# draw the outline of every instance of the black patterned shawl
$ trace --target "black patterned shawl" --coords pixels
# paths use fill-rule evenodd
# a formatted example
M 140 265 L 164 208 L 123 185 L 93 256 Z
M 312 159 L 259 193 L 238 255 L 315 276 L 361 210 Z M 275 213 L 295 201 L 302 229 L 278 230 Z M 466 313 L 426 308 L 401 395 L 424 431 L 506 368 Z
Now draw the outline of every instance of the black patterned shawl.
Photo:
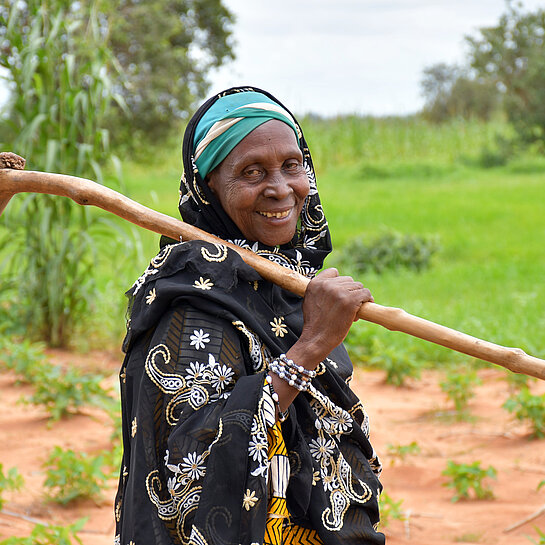
M 127 336 L 124 343 L 126 355 L 121 374 L 124 454 L 116 505 L 116 542 L 122 545 L 168 545 L 181 543 L 195 545 L 263 544 L 267 506 L 267 431 L 274 407 L 262 385 L 269 360 L 291 348 L 302 331 L 302 299 L 266 281 L 227 246 L 198 242 L 170 242 L 162 249 L 128 293 L 131 301 Z M 290 407 L 290 417 L 281 425 L 291 464 L 287 498 L 291 522 L 316 530 L 325 545 L 384 544 L 384 535 L 377 532 L 380 465 L 369 441 L 369 424 L 362 404 L 348 386 L 353 367 L 342 344 L 321 363 L 308 393 L 299 394 Z M 254 90 L 275 98 L 258 88 L 233 88 L 207 101 L 190 121 L 183 140 L 184 173 L 180 193 L 180 210 L 184 220 L 310 277 L 314 275 L 331 249 L 330 237 L 318 195 L 310 153 L 302 137 L 301 147 L 311 186 L 294 239 L 288 244 L 273 248 L 244 238 L 195 169 L 193 157 L 193 136 L 196 124 L 208 107 L 222 94 Z

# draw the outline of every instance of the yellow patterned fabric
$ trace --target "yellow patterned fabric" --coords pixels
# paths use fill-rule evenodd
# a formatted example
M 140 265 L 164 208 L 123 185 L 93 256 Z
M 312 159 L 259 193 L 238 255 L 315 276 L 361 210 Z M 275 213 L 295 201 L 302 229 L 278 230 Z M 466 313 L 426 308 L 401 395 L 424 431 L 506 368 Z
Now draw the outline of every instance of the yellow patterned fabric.
M 286 502 L 286 490 L 289 478 L 289 461 L 287 451 L 281 430 L 280 423 L 276 422 L 273 427 L 268 428 L 268 458 L 270 462 L 268 515 L 263 545 L 323 545 L 315 530 L 307 529 L 290 523 Z

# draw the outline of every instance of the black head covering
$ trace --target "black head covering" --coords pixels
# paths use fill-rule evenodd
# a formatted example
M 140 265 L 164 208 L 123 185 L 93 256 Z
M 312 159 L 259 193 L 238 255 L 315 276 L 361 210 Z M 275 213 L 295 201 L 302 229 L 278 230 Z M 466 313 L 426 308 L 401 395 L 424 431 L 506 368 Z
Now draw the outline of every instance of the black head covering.
M 260 93 L 273 100 L 293 116 L 283 104 L 266 91 L 252 87 L 241 87 L 227 90 L 207 100 L 198 110 L 188 124 L 184 137 L 182 150 L 184 170 L 180 186 L 180 197 L 179 208 L 182 218 L 189 223 L 222 238 L 253 251 L 257 254 L 311 277 L 322 267 L 324 259 L 331 251 L 331 238 L 317 190 L 315 173 L 310 152 L 300 129 L 299 145 L 303 155 L 304 165 L 310 184 L 310 190 L 302 210 L 298 229 L 290 243 L 277 247 L 267 246 L 257 241 L 246 241 L 238 228 L 223 209 L 219 201 L 209 187 L 207 182 L 203 180 L 195 164 L 194 154 L 195 150 L 194 142 L 196 129 L 202 117 L 218 99 L 230 94 L 252 91 Z

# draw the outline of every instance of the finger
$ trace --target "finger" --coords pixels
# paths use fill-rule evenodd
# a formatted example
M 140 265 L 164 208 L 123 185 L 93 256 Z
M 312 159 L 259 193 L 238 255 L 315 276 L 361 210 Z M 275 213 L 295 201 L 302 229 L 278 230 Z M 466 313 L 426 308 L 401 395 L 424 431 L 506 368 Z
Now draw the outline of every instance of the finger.
M 335 268 L 329 268 L 321 271 L 317 276 L 317 277 L 326 278 L 334 278 L 339 277 L 339 273 L 337 269 Z

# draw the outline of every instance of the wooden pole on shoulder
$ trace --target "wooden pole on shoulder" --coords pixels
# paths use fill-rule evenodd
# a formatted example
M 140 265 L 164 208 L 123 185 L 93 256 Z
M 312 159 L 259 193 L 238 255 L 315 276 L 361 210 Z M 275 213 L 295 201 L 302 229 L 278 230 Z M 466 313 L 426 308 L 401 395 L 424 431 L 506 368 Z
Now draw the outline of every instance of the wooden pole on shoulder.
M 264 278 L 297 295 L 304 296 L 309 281 L 306 277 L 214 236 L 193 226 L 144 206 L 113 190 L 90 180 L 71 176 L 33 171 L 16 170 L 11 168 L 0 168 L 0 215 L 13 194 L 24 192 L 51 194 L 68 197 L 81 205 L 90 205 L 99 207 L 139 226 L 177 240 L 199 240 L 228 246 L 235 251 Z M 529 355 L 519 348 L 507 348 L 463 333 L 410 314 L 401 309 L 383 306 L 369 302 L 363 304 L 358 313 L 359 318 L 375 323 L 393 331 L 399 331 L 483 360 L 499 365 L 512 371 L 545 380 L 545 360 Z M 0 153 L 0 166 L 5 166 L 4 162 Z

